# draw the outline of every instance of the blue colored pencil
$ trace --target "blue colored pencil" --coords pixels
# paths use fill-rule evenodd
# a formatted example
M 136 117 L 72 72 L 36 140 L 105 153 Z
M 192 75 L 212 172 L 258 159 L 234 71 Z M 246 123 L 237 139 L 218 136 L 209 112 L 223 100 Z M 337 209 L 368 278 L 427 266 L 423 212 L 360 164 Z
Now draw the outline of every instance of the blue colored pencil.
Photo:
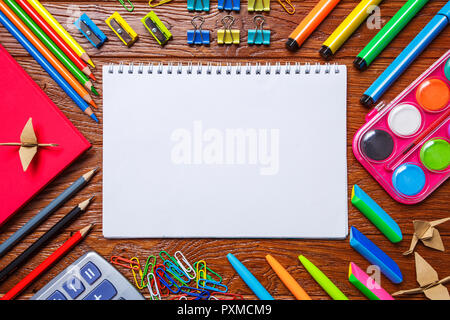
M 97 122 L 99 122 L 97 118 L 90 107 L 67 82 L 46 59 L 42 55 L 2 12 L 0 10 L 0 22 L 28 52 L 42 67 L 53 79 L 71 98 L 79 108 Z

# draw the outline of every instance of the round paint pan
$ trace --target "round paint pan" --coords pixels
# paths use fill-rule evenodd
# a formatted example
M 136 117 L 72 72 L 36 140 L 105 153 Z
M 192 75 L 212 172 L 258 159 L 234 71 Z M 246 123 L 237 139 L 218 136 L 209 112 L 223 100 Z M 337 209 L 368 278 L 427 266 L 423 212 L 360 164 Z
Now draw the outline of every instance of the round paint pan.
M 423 144 L 420 151 L 420 159 L 422 163 L 428 170 L 433 171 L 441 171 L 445 170 L 449 167 L 450 163 L 450 143 L 443 139 L 431 139 Z
M 360 146 L 363 153 L 365 155 L 370 159 L 376 161 L 382 161 L 388 158 L 392 154 L 394 147 L 394 142 L 392 136 L 387 132 L 383 130 L 379 129 L 373 129 L 364 134 L 361 141 Z
M 421 83 L 417 89 L 416 94 L 416 98 L 421 107 L 428 111 L 433 112 L 440 111 L 446 107 L 450 101 L 450 90 L 447 84 L 443 81 L 439 79 L 427 79 Z
M 399 166 L 394 172 L 392 178 L 392 183 L 395 189 L 402 194 L 408 196 L 414 196 L 420 193 L 424 189 L 426 182 L 426 177 L 424 172 L 422 168 L 417 165 L 411 163 L 407 163 Z
M 417 133 L 421 126 L 422 122 L 422 117 L 420 112 L 418 108 L 413 105 L 409 104 L 402 104 L 398 105 L 391 110 L 388 117 L 388 124 L 393 133 L 401 137 L 408 137 L 413 135 Z
M 450 80 L 450 58 L 449 58 L 446 63 L 444 67 L 444 72 L 446 77 L 449 82 Z

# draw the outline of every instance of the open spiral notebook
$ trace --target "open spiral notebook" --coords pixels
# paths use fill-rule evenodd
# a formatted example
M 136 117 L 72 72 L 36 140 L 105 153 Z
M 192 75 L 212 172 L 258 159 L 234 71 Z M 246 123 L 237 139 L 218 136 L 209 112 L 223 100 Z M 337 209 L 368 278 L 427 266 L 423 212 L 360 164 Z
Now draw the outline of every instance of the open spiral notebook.
M 103 235 L 108 238 L 139 238 L 182 237 L 205 238 L 229 237 L 250 238 L 343 238 L 347 235 L 346 97 L 346 67 L 341 65 L 287 65 L 213 64 L 125 65 L 103 66 L 104 116 L 103 121 Z

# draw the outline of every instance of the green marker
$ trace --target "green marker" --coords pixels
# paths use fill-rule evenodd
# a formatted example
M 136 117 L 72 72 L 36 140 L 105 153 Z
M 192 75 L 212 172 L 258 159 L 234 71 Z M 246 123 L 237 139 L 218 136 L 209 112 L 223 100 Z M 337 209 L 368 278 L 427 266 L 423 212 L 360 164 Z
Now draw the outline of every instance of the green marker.
M 39 39 L 55 56 L 73 75 L 83 85 L 89 90 L 96 92 L 92 90 L 93 86 L 92 83 L 86 75 L 70 60 L 67 56 L 48 36 L 14 0 L 6 0 L 4 1 L 11 9 Z
M 333 283 L 327 276 L 312 263 L 306 258 L 301 254 L 298 258 L 305 268 L 319 285 L 325 290 L 332 299 L 337 300 L 349 300 Z
M 357 56 L 353 63 L 358 70 L 365 70 L 373 61 L 395 37 L 423 7 L 429 0 L 408 0 L 402 7 L 388 22 L 364 48 Z

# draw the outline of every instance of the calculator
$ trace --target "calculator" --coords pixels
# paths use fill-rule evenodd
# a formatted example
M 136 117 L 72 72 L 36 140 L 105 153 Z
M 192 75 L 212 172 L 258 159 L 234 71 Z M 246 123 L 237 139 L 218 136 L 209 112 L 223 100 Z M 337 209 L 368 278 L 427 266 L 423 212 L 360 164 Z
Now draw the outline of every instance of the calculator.
M 73 263 L 54 278 L 34 295 L 30 300 L 144 300 L 144 298 L 130 282 L 117 270 L 108 262 L 96 252 L 90 251 L 82 256 Z

